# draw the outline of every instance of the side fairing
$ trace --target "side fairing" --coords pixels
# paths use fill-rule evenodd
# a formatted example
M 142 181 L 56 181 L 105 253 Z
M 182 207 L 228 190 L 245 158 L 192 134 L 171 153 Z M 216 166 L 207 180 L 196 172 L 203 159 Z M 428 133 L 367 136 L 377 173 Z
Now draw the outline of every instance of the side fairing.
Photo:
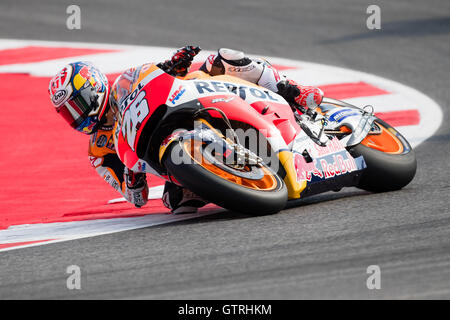
M 271 137 L 274 150 L 286 149 L 286 144 L 290 144 L 300 129 L 296 122 L 290 107 L 282 97 L 275 93 L 269 90 L 243 80 L 234 78 L 227 76 L 217 76 L 209 79 L 175 80 L 173 88 L 167 102 L 167 106 L 176 106 L 187 102 L 194 99 L 198 99 L 204 107 L 213 107 L 218 108 L 224 111 L 229 119 L 246 123 L 267 133 L 262 132 L 267 138 Z
M 155 66 L 153 64 L 143 72 L 134 86 L 133 90 L 123 102 L 119 105 L 119 115 L 116 123 L 114 139 L 117 153 L 122 162 L 129 168 L 136 171 L 154 173 L 154 171 L 148 163 L 138 157 L 136 149 L 140 136 L 145 125 L 157 108 L 165 103 L 172 88 L 174 78 Z

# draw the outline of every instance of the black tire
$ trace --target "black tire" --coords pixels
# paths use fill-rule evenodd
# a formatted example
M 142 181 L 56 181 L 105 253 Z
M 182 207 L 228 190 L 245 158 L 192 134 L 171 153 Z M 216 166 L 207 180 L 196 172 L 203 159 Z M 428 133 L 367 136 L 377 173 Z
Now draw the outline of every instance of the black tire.
M 181 155 L 187 159 L 187 155 L 179 142 L 174 142 L 169 147 L 163 160 L 164 165 L 173 177 L 184 186 L 202 198 L 222 207 L 230 210 L 256 216 L 276 213 L 283 209 L 287 202 L 288 193 L 284 182 L 278 175 L 273 174 L 276 180 L 276 187 L 272 190 L 255 190 L 229 181 L 209 171 L 194 161 L 184 161 L 180 164 L 175 164 L 172 160 L 171 154 Z
M 415 175 L 417 167 L 416 157 L 414 151 L 404 137 L 392 127 L 384 121 L 377 119 L 376 122 L 387 129 L 394 130 L 397 137 L 403 145 L 404 149 L 403 153 L 399 154 L 391 154 L 367 147 L 361 144 L 354 146 L 348 150 L 354 157 L 363 156 L 366 163 L 367 167 L 363 172 L 358 187 L 365 190 L 373 192 L 381 192 L 399 190 L 411 182 Z

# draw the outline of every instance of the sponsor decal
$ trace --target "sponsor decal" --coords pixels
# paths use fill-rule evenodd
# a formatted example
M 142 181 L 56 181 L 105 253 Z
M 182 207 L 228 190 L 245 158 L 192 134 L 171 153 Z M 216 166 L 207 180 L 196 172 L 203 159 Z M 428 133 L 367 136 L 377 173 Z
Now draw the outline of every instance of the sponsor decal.
M 232 97 L 228 98 L 220 98 L 212 99 L 211 102 L 212 103 L 224 102 L 225 103 L 232 101 L 234 98 L 235 97 Z
M 49 90 L 52 96 L 53 95 L 61 88 L 64 88 L 67 84 L 68 81 L 70 77 L 68 67 L 66 67 L 62 70 L 56 75 L 55 74 L 54 78 L 50 81 Z M 71 66 L 70 69 L 71 71 Z
M 104 91 L 105 89 L 103 86 L 103 82 L 107 82 L 106 78 L 101 74 L 94 68 L 87 66 L 83 66 L 78 73 L 80 77 L 86 80 L 98 91 Z M 77 82 L 81 81 L 82 82 L 80 79 L 77 79 Z M 79 83 L 74 86 L 79 86 Z
M 105 135 L 101 135 L 96 141 L 96 143 L 97 147 L 101 148 L 105 146 L 107 142 L 107 136 Z
M 67 90 L 63 89 L 56 91 L 52 97 L 52 101 L 55 106 L 58 107 L 66 100 L 67 96 Z
M 255 65 L 251 64 L 249 65 L 244 67 L 240 67 L 234 66 L 228 67 L 228 72 L 237 72 L 235 73 L 242 72 L 247 72 L 252 70 L 255 69 Z
M 145 172 L 146 168 L 146 163 L 139 161 L 138 164 L 138 170 L 142 172 Z
M 315 152 L 316 157 L 321 157 L 335 153 L 339 152 L 346 151 L 345 147 L 342 144 L 337 138 L 334 138 L 328 142 L 326 146 L 320 146 L 315 143 L 311 145 L 313 145 L 316 152 L 316 154 Z
M 178 89 L 174 92 L 169 100 L 172 104 L 175 104 L 178 99 L 186 92 L 186 89 L 183 88 L 181 84 Z
M 143 88 L 143 84 L 141 83 L 139 83 L 134 91 L 128 95 L 126 99 L 124 100 L 120 106 L 120 112 L 122 112 L 126 109 L 130 102 L 132 102 L 136 97 L 139 92 Z
M 94 128 L 98 123 L 96 115 L 95 117 L 90 117 L 85 119 L 76 129 L 83 132 L 87 134 L 92 134 Z
M 340 122 L 346 118 L 352 116 L 358 116 L 361 114 L 351 109 L 343 109 L 336 112 L 334 113 L 329 116 L 329 119 L 332 121 Z
M 340 175 L 358 170 L 358 167 L 354 158 L 347 152 L 345 148 L 339 140 L 335 138 L 328 142 L 326 146 L 322 147 L 315 143 L 311 143 L 307 140 L 299 139 L 296 138 L 296 143 L 295 150 L 301 150 L 304 148 L 313 160 L 308 163 L 305 157 L 297 152 L 294 155 L 294 163 L 296 168 L 298 181 L 306 180 L 307 181 L 313 181 L 331 178 Z M 298 145 L 301 140 L 305 144 Z M 304 138 L 301 135 L 300 138 Z
M 321 159 L 320 162 L 322 168 L 326 179 L 329 178 L 352 172 L 357 170 L 357 166 L 355 160 L 351 157 L 346 158 L 342 155 L 339 154 L 332 157 L 332 162 L 329 162 L 325 159 Z
M 160 147 L 167 147 L 170 141 L 175 138 L 181 136 L 185 131 L 183 130 L 178 131 L 174 132 L 166 137 L 161 144 Z
M 89 134 L 91 134 L 95 126 L 98 124 L 97 117 L 90 117 L 86 119 L 78 126 L 77 130 L 82 130 L 82 132 Z
M 209 64 L 213 65 L 214 61 L 216 57 L 214 54 L 210 54 L 212 55 L 208 56 L 207 60 Z
M 275 95 L 267 90 L 263 90 L 259 88 L 255 87 L 251 87 L 229 83 L 224 82 L 212 81 L 207 82 L 205 81 L 194 81 L 195 86 L 199 94 L 216 93 L 225 93 L 230 92 L 238 95 L 244 100 L 249 96 L 261 100 L 280 101 Z
M 311 181 L 313 175 L 322 179 L 324 175 L 323 174 L 322 172 L 316 165 L 317 160 L 315 158 L 313 162 L 311 162 L 307 163 L 302 155 L 296 153 L 295 155 L 294 153 L 294 162 L 297 173 L 297 181 Z
M 110 183 L 111 187 L 120 192 L 121 189 L 120 186 L 119 182 L 115 181 L 117 180 L 112 180 Z
M 115 189 L 115 190 L 120 192 L 121 190 L 119 182 L 115 180 L 115 179 L 111 174 L 109 171 L 107 171 L 104 176 L 103 178 L 109 185 Z
M 358 170 L 355 160 L 350 156 L 343 152 L 344 153 L 334 154 L 334 155 L 316 159 L 308 163 L 303 156 L 299 154 L 295 154 L 294 161 L 297 173 L 297 181 L 305 180 L 309 182 L 319 180 L 331 178 Z M 314 177 L 318 177 L 315 180 Z
M 107 143 L 106 146 L 108 149 L 113 150 L 115 151 L 114 138 L 112 134 L 110 137 L 111 138 L 109 138 Z
M 92 74 L 89 69 L 90 69 L 89 67 L 85 66 L 80 69 L 79 73 L 85 80 L 89 80 L 91 78 Z

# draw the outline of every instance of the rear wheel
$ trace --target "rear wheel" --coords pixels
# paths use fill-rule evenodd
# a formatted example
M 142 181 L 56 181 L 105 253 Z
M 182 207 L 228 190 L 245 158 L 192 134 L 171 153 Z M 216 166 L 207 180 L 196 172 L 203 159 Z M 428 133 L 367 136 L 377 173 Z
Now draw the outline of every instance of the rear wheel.
M 255 215 L 262 215 L 276 213 L 285 207 L 287 200 L 287 189 L 282 179 L 263 164 L 247 165 L 241 167 L 231 166 L 220 161 L 200 143 L 192 143 L 192 140 L 184 140 L 172 143 L 163 160 L 165 166 L 178 182 L 201 197 L 229 210 Z
M 359 144 L 349 149 L 349 151 L 354 157 L 363 156 L 367 166 L 363 173 L 358 187 L 369 191 L 376 192 L 391 191 L 400 189 L 407 185 L 414 178 L 417 168 L 415 153 L 405 138 L 396 130 L 391 126 L 379 118 L 375 121 L 376 131 L 369 133 L 365 139 Z

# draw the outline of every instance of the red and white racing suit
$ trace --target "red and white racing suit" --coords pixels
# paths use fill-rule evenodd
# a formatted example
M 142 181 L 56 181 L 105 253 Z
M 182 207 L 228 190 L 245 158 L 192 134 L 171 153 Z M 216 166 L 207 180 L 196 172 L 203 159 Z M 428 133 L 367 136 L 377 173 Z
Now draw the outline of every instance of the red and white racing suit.
M 307 107 L 312 107 L 320 104 L 323 93 L 317 88 L 300 86 L 280 75 L 278 71 L 268 62 L 262 59 L 253 59 L 246 57 L 243 52 L 222 48 L 215 54 L 209 56 L 200 69 L 213 76 L 227 74 L 257 84 L 281 95 L 289 102 L 294 102 Z M 123 195 L 125 199 L 139 207 L 146 205 L 148 194 L 148 188 L 145 174 L 132 172 L 125 167 L 116 153 L 113 140 L 113 127 L 107 128 L 103 127 L 90 137 L 89 154 L 91 164 L 106 182 Z M 195 212 L 197 208 L 207 203 L 188 190 L 167 182 L 164 189 L 163 201 L 164 205 L 175 213 Z M 128 69 L 117 78 L 112 86 L 109 103 L 118 106 L 131 93 L 134 83 L 139 78 L 139 74 L 145 70 L 148 65 L 143 65 L 139 67 Z M 298 90 L 293 93 L 285 88 Z

